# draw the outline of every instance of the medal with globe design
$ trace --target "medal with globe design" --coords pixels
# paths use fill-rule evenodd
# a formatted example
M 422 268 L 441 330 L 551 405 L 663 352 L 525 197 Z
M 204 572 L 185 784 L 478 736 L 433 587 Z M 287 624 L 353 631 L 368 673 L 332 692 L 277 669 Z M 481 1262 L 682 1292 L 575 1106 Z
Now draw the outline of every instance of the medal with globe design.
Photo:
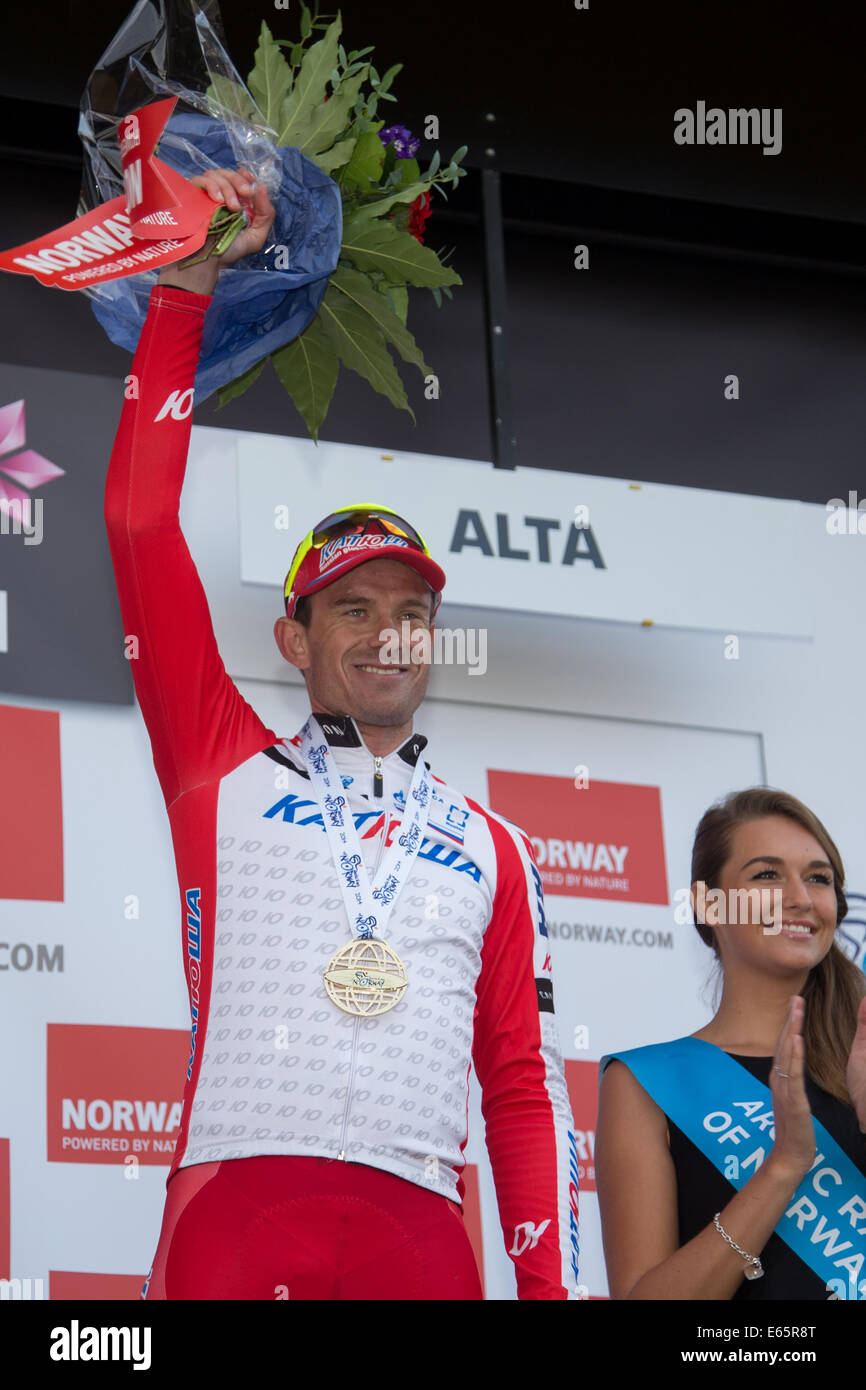
M 341 947 L 330 960 L 324 974 L 325 987 L 329 997 L 344 1012 L 363 1017 L 379 1015 L 393 1008 L 402 998 L 408 983 L 407 969 L 400 958 L 386 942 L 370 938 L 354 940 Z
M 367 876 L 355 821 L 339 774 L 318 716 L 312 714 L 301 732 L 300 749 L 313 793 L 320 810 L 353 939 L 335 952 L 322 975 L 327 996 L 342 1011 L 360 1017 L 374 1017 L 390 1010 L 404 997 L 409 981 L 406 965 L 381 936 L 422 843 L 428 819 L 432 789 L 426 764 L 417 758 L 402 817 L 373 882 Z

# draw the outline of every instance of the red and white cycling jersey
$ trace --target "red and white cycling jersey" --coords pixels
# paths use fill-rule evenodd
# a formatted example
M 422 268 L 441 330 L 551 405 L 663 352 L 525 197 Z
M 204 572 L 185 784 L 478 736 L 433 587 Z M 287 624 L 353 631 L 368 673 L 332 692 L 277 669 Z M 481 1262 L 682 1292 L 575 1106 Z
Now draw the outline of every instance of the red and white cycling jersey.
M 475 1061 L 503 1231 L 523 1299 L 577 1296 L 577 1154 L 555 1020 L 541 880 L 522 831 L 434 777 L 434 796 L 424 840 L 384 934 L 406 965 L 409 983 L 401 1002 L 382 1016 L 364 1019 L 343 1014 L 327 997 L 322 974 L 330 958 L 351 936 L 323 822 L 296 744 L 266 727 L 226 674 L 217 649 L 204 591 L 179 526 L 178 511 L 190 437 L 189 411 L 166 409 L 169 402 L 190 401 L 208 296 L 155 288 L 133 366 L 139 397 L 125 401 L 107 480 L 105 512 L 126 634 L 139 637 L 134 679 L 171 825 L 178 872 L 192 1028 L 181 1125 L 169 1180 L 178 1167 L 260 1155 L 316 1155 L 370 1164 L 459 1201 L 466 1139 L 469 1067 Z M 320 715 L 321 727 L 337 763 L 371 877 L 400 822 L 414 766 L 427 741 L 417 734 L 384 759 L 374 759 L 351 719 Z

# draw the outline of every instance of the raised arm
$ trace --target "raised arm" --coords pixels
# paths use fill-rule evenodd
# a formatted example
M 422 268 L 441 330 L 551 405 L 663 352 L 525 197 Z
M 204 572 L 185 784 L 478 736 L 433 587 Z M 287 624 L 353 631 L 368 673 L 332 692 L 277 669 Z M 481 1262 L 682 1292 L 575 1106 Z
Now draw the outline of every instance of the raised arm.
M 219 775 L 276 739 L 238 692 L 219 657 L 206 597 L 180 527 L 178 513 L 191 432 L 192 395 L 205 315 L 220 267 L 212 261 L 185 270 L 175 265 L 162 272 L 152 297 L 127 384 L 123 409 L 107 476 L 104 512 L 118 589 L 126 643 L 138 699 L 151 739 L 156 770 L 168 806 L 185 790 Z M 248 228 L 233 250 L 248 255 L 253 228 Z
M 506 1249 L 515 1266 L 519 1299 L 555 1299 L 578 1298 L 578 1218 L 577 1159 L 572 1120 L 553 1006 L 548 939 L 545 924 L 541 881 L 526 839 L 493 816 L 488 818 L 496 849 L 498 878 L 491 919 L 485 936 L 476 1002 L 473 1056 L 481 1089 L 486 1135 Z
M 745 1261 L 718 1233 L 712 1221 L 684 1246 L 679 1244 L 676 1173 L 669 1149 L 666 1117 L 622 1061 L 610 1061 L 601 1082 L 595 1149 L 596 1179 L 609 1288 L 612 1299 L 653 1300 L 731 1300 L 744 1279 Z M 776 1140 L 769 1156 L 720 1212 L 720 1222 L 733 1240 L 750 1254 L 760 1254 L 815 1157 L 814 1133 L 803 1081 L 802 1013 L 794 1004 L 780 1036 L 775 1061 L 792 1083 L 782 1092 L 772 1073 Z

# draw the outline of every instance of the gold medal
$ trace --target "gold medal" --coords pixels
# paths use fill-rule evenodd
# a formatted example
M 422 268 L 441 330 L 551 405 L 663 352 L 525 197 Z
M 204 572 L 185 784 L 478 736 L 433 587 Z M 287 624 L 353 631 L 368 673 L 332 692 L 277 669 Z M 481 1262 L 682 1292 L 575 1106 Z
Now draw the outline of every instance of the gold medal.
M 401 959 L 385 942 L 372 938 L 356 939 L 340 948 L 329 961 L 324 973 L 324 984 L 330 998 L 343 1012 L 364 1017 L 379 1015 L 391 1009 L 401 1000 L 408 984 L 407 971 Z

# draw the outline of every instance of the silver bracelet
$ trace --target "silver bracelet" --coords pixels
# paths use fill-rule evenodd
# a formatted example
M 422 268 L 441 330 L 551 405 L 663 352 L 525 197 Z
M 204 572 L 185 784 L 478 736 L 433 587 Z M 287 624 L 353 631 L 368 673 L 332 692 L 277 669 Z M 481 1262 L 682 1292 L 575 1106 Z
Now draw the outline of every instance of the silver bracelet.
M 762 1277 L 765 1272 L 758 1256 L 750 1254 L 744 1250 L 734 1241 L 721 1224 L 719 1211 L 714 1217 L 714 1227 L 732 1249 L 746 1261 L 746 1268 L 743 1275 L 747 1279 L 752 1280 Z

